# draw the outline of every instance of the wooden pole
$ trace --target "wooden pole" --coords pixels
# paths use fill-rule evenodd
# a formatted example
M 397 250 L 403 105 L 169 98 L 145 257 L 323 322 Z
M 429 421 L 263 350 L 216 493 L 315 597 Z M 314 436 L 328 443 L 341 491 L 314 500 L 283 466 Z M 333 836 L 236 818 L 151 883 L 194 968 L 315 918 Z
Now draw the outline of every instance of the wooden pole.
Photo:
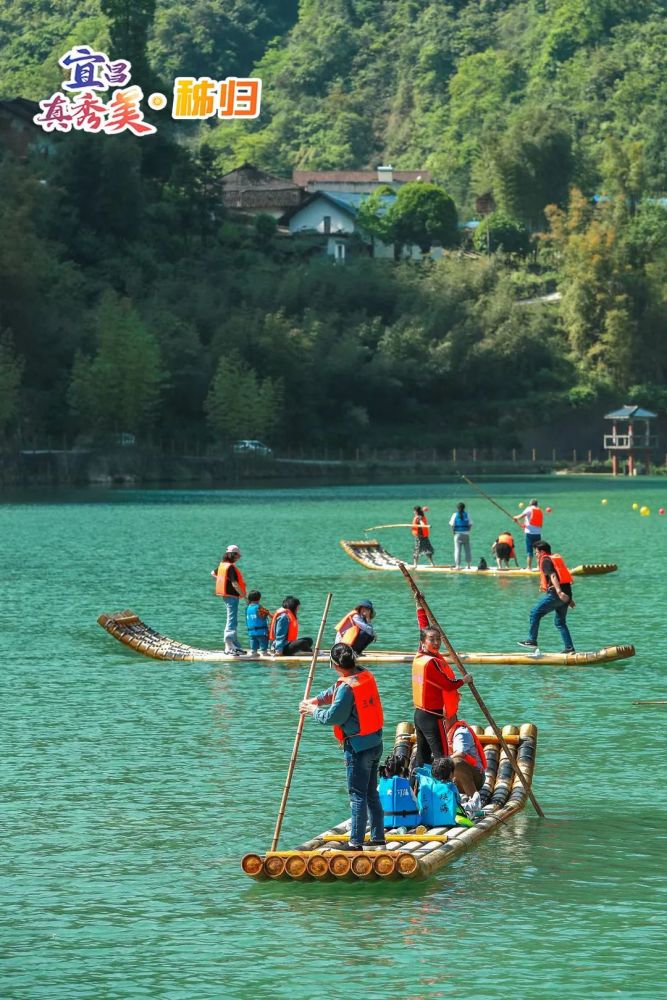
M 514 522 L 514 518 L 512 514 L 500 505 L 490 496 L 486 493 L 475 483 L 471 479 L 465 475 L 461 475 L 463 479 L 478 492 Z
M 408 523 L 402 524 L 389 524 L 373 526 L 363 530 L 366 532 L 378 530 L 382 529 L 397 528 L 411 527 L 412 525 Z
M 296 734 L 280 805 L 279 811 L 270 850 L 272 852 L 276 851 L 293 774 L 304 725 L 305 716 L 300 715 Z M 323 634 L 333 594 L 329 592 L 326 598 L 324 610 L 315 645 L 313 652 L 304 694 L 304 700 L 309 697 Z
M 468 686 L 487 720 L 491 726 L 515 773 L 522 785 L 539 816 L 544 819 L 544 814 L 532 791 L 502 734 L 481 696 L 471 680 Z M 417 587 L 405 564 L 399 562 L 399 567 L 410 586 L 416 599 L 425 613 L 431 625 L 439 631 L 445 644 L 461 675 L 465 676 L 467 672 L 446 634 L 436 619 L 422 594 Z

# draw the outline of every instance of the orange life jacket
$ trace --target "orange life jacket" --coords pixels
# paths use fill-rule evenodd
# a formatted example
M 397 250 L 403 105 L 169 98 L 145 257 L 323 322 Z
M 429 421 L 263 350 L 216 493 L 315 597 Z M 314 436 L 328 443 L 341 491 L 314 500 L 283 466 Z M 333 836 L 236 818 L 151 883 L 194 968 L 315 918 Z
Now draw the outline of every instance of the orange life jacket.
M 430 533 L 430 527 L 425 517 L 421 518 L 418 514 L 413 517 L 411 530 L 412 536 L 428 538 Z
M 529 510 L 530 517 L 527 523 L 535 527 L 542 527 L 544 516 L 543 511 L 539 507 L 531 506 L 530 505 Z
M 480 769 L 480 761 L 482 770 L 486 770 L 487 764 L 486 756 L 483 747 L 479 738 L 475 732 L 467 722 L 459 719 L 450 729 L 447 735 L 448 744 L 447 749 L 449 756 L 450 738 L 451 733 L 451 743 L 453 743 L 453 737 L 457 728 L 465 727 L 472 735 L 479 760 L 471 754 L 464 754 L 462 758 L 474 767 Z
M 498 544 L 506 544 L 510 546 L 513 551 L 514 548 L 514 542 L 513 538 L 511 534 L 507 532 L 503 532 L 498 536 L 497 541 Z
M 443 675 L 452 682 L 457 680 L 445 658 L 438 654 L 419 652 L 414 658 L 412 668 L 412 687 L 414 707 L 437 714 L 443 712 L 446 717 L 454 716 L 458 710 L 459 700 L 458 689 L 454 688 L 447 690 L 439 685 L 436 680 L 430 678 L 426 675 L 430 672 L 435 676 Z M 429 672 L 429 665 L 432 660 L 435 665 Z
M 357 639 L 361 631 L 358 625 L 353 622 L 353 617 L 357 612 L 353 608 L 336 626 L 336 632 L 341 634 L 341 641 L 350 645 Z
M 237 576 L 236 586 L 242 597 L 246 594 L 246 587 L 245 582 L 240 570 L 236 564 L 232 562 L 222 560 L 218 567 L 216 577 L 216 588 L 215 592 L 217 596 L 224 596 L 235 597 L 240 595 L 236 593 L 233 593 L 227 581 L 228 573 L 231 566 L 234 566 Z
M 288 615 L 288 623 L 287 641 L 291 642 L 296 640 L 298 636 L 298 621 L 296 616 L 291 610 L 281 607 L 276 611 L 271 620 L 269 635 L 269 641 L 275 640 L 275 626 L 280 615 Z
M 381 701 L 375 678 L 367 669 L 358 673 L 340 679 L 336 684 L 336 688 L 341 684 L 346 684 L 351 688 L 359 721 L 359 732 L 351 735 L 364 736 L 376 732 L 382 728 L 384 720 Z M 346 736 L 341 727 L 336 725 L 333 730 L 336 737 L 339 741 L 344 742 Z
M 561 584 L 565 583 L 569 584 L 573 583 L 573 578 L 562 558 L 559 554 L 550 554 L 540 551 L 538 559 L 538 568 L 540 572 L 540 591 L 547 591 L 551 585 L 551 581 L 542 570 L 542 565 L 545 558 L 550 558 L 553 564 Z

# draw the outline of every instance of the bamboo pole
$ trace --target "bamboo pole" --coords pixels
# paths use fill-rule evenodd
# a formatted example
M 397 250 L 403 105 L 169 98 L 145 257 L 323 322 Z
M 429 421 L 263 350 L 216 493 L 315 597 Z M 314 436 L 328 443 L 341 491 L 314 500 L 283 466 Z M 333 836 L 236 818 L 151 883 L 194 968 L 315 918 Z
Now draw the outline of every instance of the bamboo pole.
M 373 526 L 363 530 L 367 532 L 383 529 L 395 528 L 412 527 L 412 525 L 408 523 L 402 524 L 389 524 Z
M 475 483 L 471 479 L 465 475 L 462 475 L 462 478 L 479 493 L 488 500 L 515 523 L 516 523 L 514 516 L 494 500 L 491 496 L 486 493 Z
M 518 764 L 515 760 L 501 732 L 472 680 L 468 686 L 507 756 L 515 773 L 519 779 L 539 816 L 544 819 L 544 814 Z M 435 618 L 423 595 L 419 590 L 405 564 L 399 562 L 399 568 L 408 582 L 417 600 L 432 626 L 439 631 L 445 644 L 461 675 L 465 676 L 467 672 L 446 634 Z
M 280 805 L 278 816 L 270 850 L 272 852 L 276 852 L 288 796 L 304 725 L 305 717 L 300 714 L 296 734 Z M 309 697 L 327 617 L 333 594 L 329 592 L 326 598 L 325 605 L 313 653 L 305 688 L 304 700 Z

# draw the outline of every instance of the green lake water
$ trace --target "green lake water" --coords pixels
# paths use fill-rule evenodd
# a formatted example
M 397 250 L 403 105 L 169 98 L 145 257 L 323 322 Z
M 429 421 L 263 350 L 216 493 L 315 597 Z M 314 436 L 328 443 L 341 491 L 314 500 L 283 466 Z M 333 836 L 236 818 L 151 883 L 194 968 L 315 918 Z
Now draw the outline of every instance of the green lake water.
M 638 655 L 627 663 L 577 668 L 482 666 L 471 668 L 480 691 L 500 724 L 534 722 L 539 730 L 534 790 L 548 818 L 539 821 L 531 806 L 427 883 L 255 884 L 240 872 L 240 856 L 270 844 L 303 694 L 306 669 L 282 665 L 161 663 L 143 658 L 118 644 L 95 624 L 98 614 L 130 607 L 157 630 L 195 645 L 221 647 L 224 615 L 209 575 L 227 542 L 241 546 L 246 580 L 274 608 L 288 592 L 300 596 L 302 633 L 316 635 L 327 589 L 334 591 L 331 625 L 363 596 L 375 601 L 380 646 L 415 649 L 414 603 L 400 575 L 367 572 L 342 552 L 338 540 L 362 537 L 364 526 L 410 520 L 413 503 L 429 504 L 437 560 L 452 561 L 448 517 L 463 498 L 474 520 L 473 553 L 476 562 L 507 522 L 491 505 L 452 484 L 247 491 L 102 491 L 7 497 L 1 505 L 3 598 L 0 607 L 3 802 L 0 910 L 0 996 L 5 1000 L 87 1000 L 363 997 L 403 1000 L 438 997 L 657 997 L 664 992 L 667 828 L 664 786 L 667 709 L 633 706 L 633 699 L 666 698 L 665 581 L 667 480 L 555 479 L 484 484 L 513 513 L 533 495 L 553 507 L 543 533 L 569 563 L 618 561 L 619 573 L 575 581 L 576 608 L 568 620 L 578 650 L 631 641 Z M 536 580 L 463 577 L 422 578 L 427 598 L 457 648 L 517 651 L 537 589 Z M 307 721 L 280 844 L 292 847 L 349 815 L 340 752 L 329 731 Z M 409 666 L 375 668 L 387 716 L 386 745 L 397 723 L 412 717 Z M 390 551 L 409 557 L 411 538 L 407 529 L 381 533 Z M 551 619 L 544 620 L 539 640 L 544 650 L 561 648 Z M 462 715 L 472 722 L 483 722 L 475 703 L 464 694 Z M 332 674 L 324 665 L 316 671 L 316 691 L 332 683 Z M 651 507 L 650 518 L 631 511 L 633 501 Z

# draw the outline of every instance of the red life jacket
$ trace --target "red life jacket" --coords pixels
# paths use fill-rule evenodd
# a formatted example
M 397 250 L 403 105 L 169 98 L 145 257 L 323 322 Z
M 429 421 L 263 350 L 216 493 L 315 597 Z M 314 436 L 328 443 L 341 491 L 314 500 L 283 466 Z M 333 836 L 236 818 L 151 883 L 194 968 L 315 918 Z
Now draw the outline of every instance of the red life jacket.
M 547 591 L 551 585 L 551 581 L 542 570 L 542 565 L 545 558 L 551 559 L 561 584 L 567 583 L 572 584 L 573 578 L 562 558 L 559 554 L 551 554 L 540 551 L 538 559 L 538 568 L 540 572 L 540 591 Z
M 438 714 L 444 712 L 445 717 L 449 717 L 457 713 L 459 702 L 459 694 L 457 688 L 442 685 L 437 682 L 440 678 L 455 682 L 456 678 L 451 668 L 443 656 L 420 651 L 414 658 L 412 668 L 412 686 L 414 706 L 422 710 Z
M 503 532 L 498 536 L 497 540 L 497 544 L 504 544 L 509 545 L 512 551 L 511 551 L 510 555 L 513 554 L 514 548 L 514 541 L 512 535 L 508 532 Z
M 279 608 L 272 617 L 269 633 L 269 641 L 275 640 L 275 626 L 280 615 L 288 615 L 288 623 L 287 641 L 291 642 L 296 640 L 298 636 L 298 621 L 296 616 L 291 610 L 284 608 Z
M 352 645 L 359 635 L 361 630 L 353 621 L 353 617 L 357 612 L 353 608 L 336 626 L 336 632 L 341 634 L 341 641 L 350 645 Z
M 418 515 L 413 516 L 411 531 L 413 536 L 418 537 L 428 538 L 430 533 L 430 527 L 425 517 L 421 517 Z
M 543 511 L 539 507 L 531 506 L 529 508 L 530 517 L 527 523 L 535 527 L 542 527 L 544 516 Z
M 340 684 L 347 684 L 352 690 L 360 727 L 359 732 L 351 735 L 364 736 L 376 732 L 382 728 L 384 720 L 381 701 L 375 678 L 367 669 L 358 673 L 342 678 L 335 684 L 336 689 Z M 343 742 L 346 736 L 341 727 L 337 725 L 333 728 L 334 734 L 339 741 Z
M 462 758 L 475 768 L 485 771 L 487 766 L 487 759 L 483 747 L 479 738 L 475 732 L 468 723 L 463 720 L 457 720 L 447 734 L 447 756 L 450 752 L 449 747 L 453 740 L 454 735 L 457 728 L 465 728 L 469 731 L 473 738 L 479 759 L 470 754 L 464 754 Z
M 240 595 L 232 591 L 228 583 L 227 579 L 230 567 L 234 566 L 237 576 L 236 585 L 241 597 L 246 594 L 246 585 L 240 570 L 236 564 L 232 562 L 223 560 L 219 564 L 216 575 L 216 596 L 221 596 L 236 597 Z

